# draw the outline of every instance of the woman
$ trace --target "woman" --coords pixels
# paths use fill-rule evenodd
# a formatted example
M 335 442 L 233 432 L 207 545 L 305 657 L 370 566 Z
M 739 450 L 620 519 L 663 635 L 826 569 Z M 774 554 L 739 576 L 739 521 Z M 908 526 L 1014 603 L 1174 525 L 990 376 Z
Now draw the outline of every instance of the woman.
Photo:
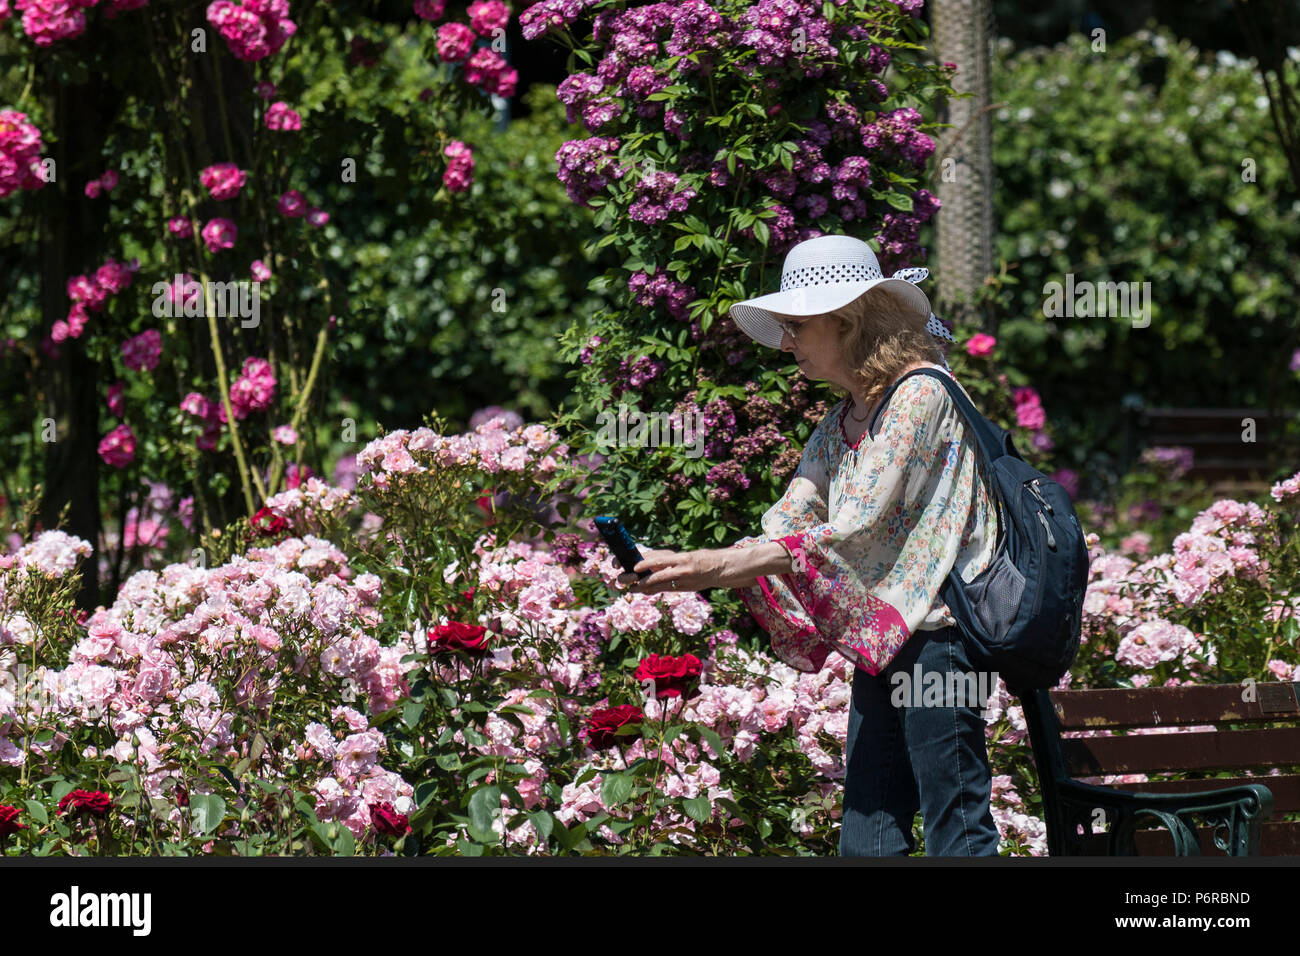
M 934 337 L 952 338 L 930 312 L 928 298 L 914 284 L 928 273 L 909 269 L 885 279 L 869 246 L 847 236 L 823 236 L 796 245 L 785 258 L 780 292 L 735 304 L 730 315 L 756 342 L 791 353 L 803 374 L 847 394 L 815 428 L 784 496 L 762 517 L 763 536 L 743 538 L 727 548 L 681 552 L 653 550 L 635 567 L 654 571 L 642 581 L 627 573 L 618 580 L 639 592 L 733 586 L 771 638 L 775 655 L 798 671 L 817 672 L 833 650 L 855 663 L 846 746 L 846 771 L 840 854 L 850 856 L 906 855 L 914 851 L 913 818 L 922 813 L 927 856 L 997 855 L 999 835 L 990 813 L 991 779 L 982 714 L 984 702 L 954 690 L 987 684 L 972 672 L 960 631 L 938 591 L 954 566 L 967 582 L 991 563 L 997 538 L 996 507 L 973 439 L 966 441 L 963 417 L 938 380 L 917 374 L 899 386 L 876 422 L 873 440 L 864 433 L 886 390 L 908 370 L 930 367 L 952 376 Z M 943 699 L 911 686 L 933 671 L 943 677 Z

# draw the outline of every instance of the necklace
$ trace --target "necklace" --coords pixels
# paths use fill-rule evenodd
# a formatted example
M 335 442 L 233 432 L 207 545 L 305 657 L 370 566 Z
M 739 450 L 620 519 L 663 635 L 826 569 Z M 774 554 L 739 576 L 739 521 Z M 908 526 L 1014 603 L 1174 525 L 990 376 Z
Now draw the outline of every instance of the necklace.
M 866 420 L 867 416 L 865 415 L 860 419 L 852 414 L 852 407 L 850 404 L 849 409 L 850 409 L 849 413 L 851 418 L 856 422 L 862 422 Z

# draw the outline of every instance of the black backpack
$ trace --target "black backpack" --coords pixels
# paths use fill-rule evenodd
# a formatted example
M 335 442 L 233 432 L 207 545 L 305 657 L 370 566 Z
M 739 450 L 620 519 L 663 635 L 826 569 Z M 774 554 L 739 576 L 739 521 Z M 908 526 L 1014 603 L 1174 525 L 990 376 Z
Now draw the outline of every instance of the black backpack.
M 983 416 L 948 375 L 934 369 L 916 369 L 902 376 L 887 392 L 867 427 L 870 434 L 892 393 L 912 374 L 927 374 L 939 379 L 965 418 L 968 434 L 975 436 L 998 509 L 998 542 L 991 564 L 968 583 L 962 580 L 955 566 L 939 592 L 962 631 L 973 668 L 996 671 L 1006 682 L 1009 692 L 1022 699 L 1031 690 L 1054 687 L 1071 666 L 1078 648 L 1089 561 L 1083 533 L 1068 492 L 1059 484 L 1025 462 L 1013 444 L 1011 434 Z

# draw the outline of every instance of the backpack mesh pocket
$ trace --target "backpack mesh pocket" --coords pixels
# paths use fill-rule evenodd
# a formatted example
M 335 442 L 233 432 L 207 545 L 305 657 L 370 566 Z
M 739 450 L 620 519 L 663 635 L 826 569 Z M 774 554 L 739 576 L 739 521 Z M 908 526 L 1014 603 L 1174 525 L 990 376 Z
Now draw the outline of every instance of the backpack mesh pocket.
M 991 641 L 1001 640 L 1007 633 L 1015 618 L 1025 592 L 1025 577 L 1015 566 L 1008 551 L 1004 550 L 990 565 L 987 573 L 976 582 L 966 585 L 966 594 L 971 603 L 972 611 Z

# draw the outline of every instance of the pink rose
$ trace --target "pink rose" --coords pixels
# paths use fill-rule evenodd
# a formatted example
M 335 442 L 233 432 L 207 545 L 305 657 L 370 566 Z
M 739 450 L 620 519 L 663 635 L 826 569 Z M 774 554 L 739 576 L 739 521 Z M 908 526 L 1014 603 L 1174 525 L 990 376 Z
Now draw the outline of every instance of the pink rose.
M 966 347 L 969 354 L 974 357 L 982 357 L 991 354 L 996 343 L 995 337 L 984 333 L 976 333 L 967 343 Z
M 443 15 L 444 9 L 444 0 L 414 0 L 414 13 L 421 18 L 430 21 L 434 21 L 438 19 Z
M 123 468 L 133 460 L 135 448 L 135 438 L 130 428 L 126 424 L 121 424 L 108 433 L 101 441 L 98 446 L 98 452 L 102 460 L 107 464 L 116 468 Z
M 1022 404 L 1016 406 L 1016 417 L 1018 426 L 1032 430 L 1042 429 L 1045 424 L 1045 413 L 1041 405 L 1035 404 Z
M 210 253 L 215 253 L 221 250 L 233 247 L 237 234 L 237 230 L 234 222 L 227 218 L 214 218 L 203 228 L 201 235 Z
M 124 385 L 120 380 L 108 386 L 107 393 L 107 404 L 111 413 L 120 419 L 124 417 L 124 401 L 123 397 Z
M 220 200 L 235 198 L 246 181 L 246 172 L 240 169 L 233 163 L 220 163 L 205 168 L 200 175 L 200 180 L 203 186 L 208 189 L 213 199 Z
M 307 214 L 307 204 L 305 196 L 299 191 L 291 188 L 280 197 L 278 205 L 279 212 L 286 217 L 298 218 Z
M 137 371 L 152 371 L 158 366 L 161 353 L 161 333 L 156 329 L 150 329 L 126 341 L 121 346 L 124 362 L 128 368 Z
M 264 118 L 265 125 L 268 129 L 280 131 L 295 131 L 301 129 L 301 116 L 285 102 L 279 101 L 269 107 Z

